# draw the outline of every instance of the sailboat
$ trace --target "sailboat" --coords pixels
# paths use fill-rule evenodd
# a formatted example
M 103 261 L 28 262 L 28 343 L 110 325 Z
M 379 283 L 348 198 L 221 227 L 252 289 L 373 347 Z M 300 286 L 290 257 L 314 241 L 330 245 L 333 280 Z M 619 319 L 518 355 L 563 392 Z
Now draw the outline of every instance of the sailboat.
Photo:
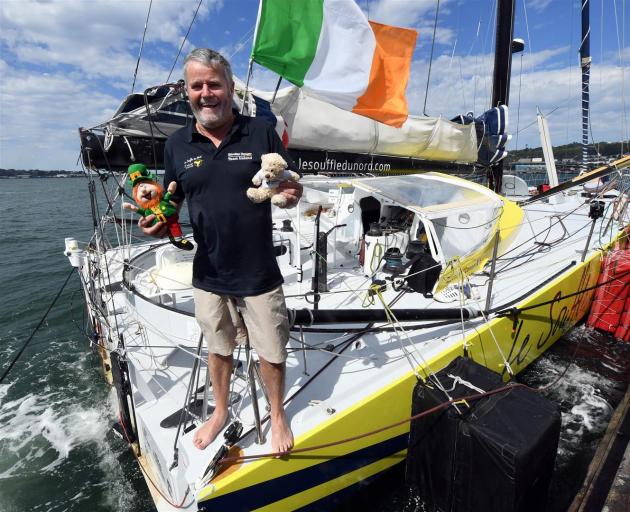
M 283 277 L 292 334 L 288 347 L 285 408 L 295 437 L 294 451 L 279 458 L 271 449 L 267 400 L 255 353 L 246 346 L 236 352 L 230 392 L 231 422 L 204 452 L 193 446 L 194 430 L 213 413 L 213 394 L 206 367 L 207 352 L 194 315 L 191 278 L 193 253 L 159 241 L 134 241 L 129 229 L 132 224 L 114 199 L 103 216 L 95 216 L 94 239 L 83 248 L 73 238 L 66 238 L 66 254 L 81 276 L 89 315 L 106 374 L 117 390 L 120 434 L 130 443 L 158 510 L 326 510 L 406 458 L 413 386 L 420 380 L 443 388 L 435 374 L 459 356 L 465 356 L 510 380 L 585 316 L 598 281 L 602 254 L 629 238 L 628 190 L 612 189 L 619 180 L 611 179 L 608 193 L 595 196 L 582 190 L 581 184 L 607 174 L 619 178 L 630 168 L 630 155 L 532 198 L 519 186 L 510 198 L 500 195 L 500 164 L 491 167 L 494 190 L 451 175 L 433 171 L 412 174 L 428 156 L 434 161 L 469 165 L 478 159 L 476 124 L 412 118 L 400 133 L 379 125 L 378 142 L 385 148 L 377 156 L 370 133 L 374 123 L 323 105 L 293 88 L 266 96 L 239 83 L 234 103 L 252 115 L 273 114 L 279 130 L 291 129 L 290 148 L 329 160 L 328 143 L 339 153 L 357 155 L 359 162 L 394 166 L 364 178 L 353 169 L 339 174 L 325 168 L 303 178 L 304 196 L 295 210 L 274 210 L 273 243 Z M 93 130 L 82 131 L 82 154 L 92 180 L 111 171 L 119 191 L 124 179 L 113 174 L 142 155 L 151 155 L 159 134 L 190 119 L 180 84 L 171 84 L 127 100 L 99 135 Z M 500 2 L 497 66 L 509 75 L 513 2 Z M 352 138 L 328 130 L 332 111 L 335 119 L 351 119 L 356 129 Z M 310 140 L 304 122 L 315 111 L 322 113 L 319 133 Z M 505 82 L 497 81 L 493 106 L 507 105 Z M 433 133 L 424 149 L 413 144 L 414 138 Z M 148 130 L 155 138 L 137 143 Z M 155 112 L 171 112 L 154 121 Z
M 430 168 L 452 173 L 470 173 L 478 158 L 478 142 L 476 125 L 458 123 L 438 117 L 411 116 L 401 128 L 395 128 L 359 115 L 344 111 L 293 86 L 270 92 L 247 86 L 234 76 L 235 88 L 234 104 L 246 114 L 266 118 L 275 126 L 280 136 L 288 139 L 288 150 L 302 173 L 310 174 L 315 173 L 386 173 L 396 169 L 416 170 Z M 130 162 L 149 162 L 158 169 L 163 167 L 163 148 L 168 136 L 191 121 L 193 117 L 185 97 L 183 82 L 149 88 L 144 94 L 134 93 L 125 98 L 111 119 L 92 128 L 80 128 L 82 163 L 88 168 L 102 168 L 117 172 L 125 172 Z

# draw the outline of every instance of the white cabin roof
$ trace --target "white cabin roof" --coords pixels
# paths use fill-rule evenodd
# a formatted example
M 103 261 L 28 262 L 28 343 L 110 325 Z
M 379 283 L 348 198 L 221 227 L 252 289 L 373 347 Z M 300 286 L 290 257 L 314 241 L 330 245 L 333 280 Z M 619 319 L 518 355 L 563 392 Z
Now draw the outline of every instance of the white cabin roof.
M 493 210 L 502 206 L 502 200 L 493 192 L 483 186 L 450 176 L 442 175 L 438 173 L 426 173 L 410 175 L 380 177 L 356 180 L 352 180 L 352 185 L 373 195 L 380 196 L 428 218 L 443 217 L 449 214 L 489 209 Z

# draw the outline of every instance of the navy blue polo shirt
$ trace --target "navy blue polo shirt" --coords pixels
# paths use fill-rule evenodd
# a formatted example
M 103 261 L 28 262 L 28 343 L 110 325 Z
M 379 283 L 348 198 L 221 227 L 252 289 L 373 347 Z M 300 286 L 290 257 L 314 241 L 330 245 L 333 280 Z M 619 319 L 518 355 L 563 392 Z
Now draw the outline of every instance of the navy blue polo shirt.
M 237 296 L 252 296 L 267 292 L 284 282 L 275 257 L 272 239 L 271 201 L 255 204 L 246 197 L 246 189 L 252 186 L 252 178 L 260 168 L 262 154 L 274 152 L 281 154 L 294 171 L 295 165 L 288 155 L 273 127 L 266 120 L 236 115 L 234 124 L 218 148 L 207 138 L 197 131 L 194 123 L 175 132 L 167 140 L 164 157 L 165 169 L 164 184 L 166 188 L 171 181 L 177 182 L 177 190 L 172 199 L 177 202 L 186 199 L 197 248 L 193 264 L 193 286 L 206 291 Z

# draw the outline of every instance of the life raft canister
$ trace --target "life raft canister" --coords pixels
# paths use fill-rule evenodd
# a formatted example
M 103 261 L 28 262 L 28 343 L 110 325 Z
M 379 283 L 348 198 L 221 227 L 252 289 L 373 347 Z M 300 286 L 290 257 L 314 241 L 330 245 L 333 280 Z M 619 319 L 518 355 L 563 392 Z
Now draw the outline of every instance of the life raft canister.
M 598 286 L 587 323 L 588 326 L 612 333 L 616 337 L 625 341 L 630 341 L 630 249 L 617 248 L 603 257 L 602 268 L 598 282 Z

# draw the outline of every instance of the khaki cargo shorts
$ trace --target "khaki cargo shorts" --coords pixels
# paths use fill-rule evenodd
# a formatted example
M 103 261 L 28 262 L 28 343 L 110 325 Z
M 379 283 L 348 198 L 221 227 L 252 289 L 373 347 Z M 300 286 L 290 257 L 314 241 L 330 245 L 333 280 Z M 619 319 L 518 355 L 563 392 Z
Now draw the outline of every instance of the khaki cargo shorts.
M 248 334 L 250 343 L 260 357 L 271 363 L 283 363 L 287 356 L 286 346 L 289 336 L 289 325 L 282 287 L 280 286 L 270 291 L 256 296 L 238 297 L 217 294 L 194 288 L 195 316 L 204 336 L 210 352 L 224 356 L 228 356 L 232 354 L 237 343 L 243 345 Z M 244 326 L 236 308 L 241 312 L 245 324 Z

